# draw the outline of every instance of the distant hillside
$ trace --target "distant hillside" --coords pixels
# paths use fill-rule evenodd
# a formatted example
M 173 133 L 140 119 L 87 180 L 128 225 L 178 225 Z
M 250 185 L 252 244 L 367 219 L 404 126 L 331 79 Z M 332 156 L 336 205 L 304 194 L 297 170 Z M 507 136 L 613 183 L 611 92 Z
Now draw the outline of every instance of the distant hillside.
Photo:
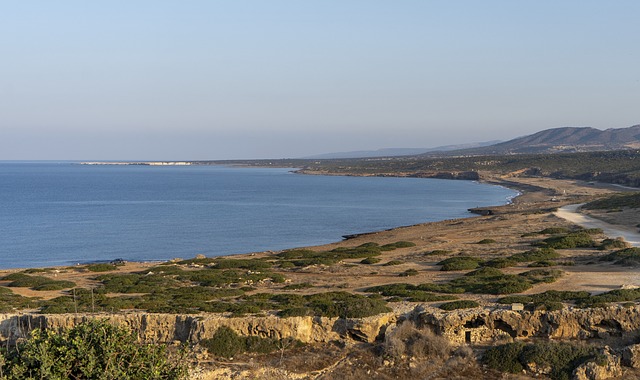
M 441 152 L 482 147 L 497 144 L 500 140 L 495 140 L 491 141 L 475 143 L 442 146 L 431 148 L 387 148 L 375 150 L 354 151 L 346 152 L 329 153 L 305 157 L 305 159 L 335 159 L 381 157 L 408 156 L 418 155 L 430 152 Z
M 550 129 L 526 136 L 489 146 L 451 151 L 447 155 L 473 155 L 516 154 L 533 154 L 571 152 L 606 151 L 625 149 L 635 149 L 640 148 L 640 124 L 626 128 L 600 130 L 588 127 L 566 127 Z M 427 153 L 423 155 L 433 156 L 435 154 Z

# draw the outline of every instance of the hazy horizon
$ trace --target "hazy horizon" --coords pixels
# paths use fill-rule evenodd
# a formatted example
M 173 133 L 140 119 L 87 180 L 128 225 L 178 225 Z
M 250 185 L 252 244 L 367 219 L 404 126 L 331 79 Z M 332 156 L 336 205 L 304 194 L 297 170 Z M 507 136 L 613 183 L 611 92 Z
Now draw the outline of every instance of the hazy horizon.
M 11 2 L 0 6 L 0 160 L 205 160 L 303 157 L 327 153 L 398 148 L 426 148 L 514 138 L 547 129 L 568 126 L 585 126 L 599 129 L 624 128 L 640 123 L 636 105 L 640 103 L 639 38 L 635 25 L 640 2 L 628 0 L 614 2 L 588 1 L 434 1 L 402 0 L 394 2 L 372 0 L 322 1 L 287 0 L 230 2 L 195 0 L 188 3 L 143 0 L 134 2 L 89 2 L 65 0 L 61 1 Z

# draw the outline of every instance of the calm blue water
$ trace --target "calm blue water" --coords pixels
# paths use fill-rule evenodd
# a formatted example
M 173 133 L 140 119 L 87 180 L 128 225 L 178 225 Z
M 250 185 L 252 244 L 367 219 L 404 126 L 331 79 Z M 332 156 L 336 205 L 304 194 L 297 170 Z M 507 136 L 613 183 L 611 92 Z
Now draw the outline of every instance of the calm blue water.
M 424 222 L 469 216 L 467 209 L 476 206 L 503 204 L 516 193 L 508 189 L 465 181 L 401 178 L 374 178 L 296 175 L 285 169 L 235 168 L 215 166 L 163 167 L 141 166 L 89 166 L 66 163 L 26 163 L 0 162 L 0 268 L 51 266 L 122 258 L 133 261 L 162 260 L 178 257 L 189 258 L 201 253 L 209 256 L 281 249 L 339 241 L 343 235 L 385 229 Z

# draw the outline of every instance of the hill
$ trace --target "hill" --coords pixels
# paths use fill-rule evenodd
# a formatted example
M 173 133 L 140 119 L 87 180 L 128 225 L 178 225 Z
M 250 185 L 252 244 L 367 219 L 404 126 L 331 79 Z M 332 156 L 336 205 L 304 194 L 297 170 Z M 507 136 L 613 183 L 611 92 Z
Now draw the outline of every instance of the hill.
M 430 148 L 384 148 L 376 150 L 368 150 L 330 153 L 316 155 L 305 157 L 305 159 L 334 159 L 381 157 L 409 156 L 418 155 L 426 153 L 444 152 L 449 151 L 483 147 L 493 145 L 499 143 L 499 140 L 495 140 L 485 142 L 462 144 L 441 146 Z
M 496 144 L 490 146 L 449 151 L 445 155 L 493 155 L 516 154 L 541 154 L 616 150 L 629 149 L 636 149 L 640 147 L 640 124 L 626 128 L 601 130 L 589 127 L 565 127 L 549 129 L 532 134 Z M 434 153 L 426 153 L 425 156 L 434 156 Z

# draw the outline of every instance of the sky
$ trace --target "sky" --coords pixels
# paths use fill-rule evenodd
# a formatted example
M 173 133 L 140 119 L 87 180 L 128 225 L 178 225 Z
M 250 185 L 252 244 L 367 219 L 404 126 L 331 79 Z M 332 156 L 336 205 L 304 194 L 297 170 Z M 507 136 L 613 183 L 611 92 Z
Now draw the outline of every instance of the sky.
M 323 153 L 386 148 L 417 148 L 515 138 L 549 128 L 585 125 L 600 129 L 628 127 L 640 123 L 640 1 L 546 0 L 527 1 L 501 0 L 196 0 L 22 1 L 0 0 L 0 160 L 187 160 L 300 157 Z

